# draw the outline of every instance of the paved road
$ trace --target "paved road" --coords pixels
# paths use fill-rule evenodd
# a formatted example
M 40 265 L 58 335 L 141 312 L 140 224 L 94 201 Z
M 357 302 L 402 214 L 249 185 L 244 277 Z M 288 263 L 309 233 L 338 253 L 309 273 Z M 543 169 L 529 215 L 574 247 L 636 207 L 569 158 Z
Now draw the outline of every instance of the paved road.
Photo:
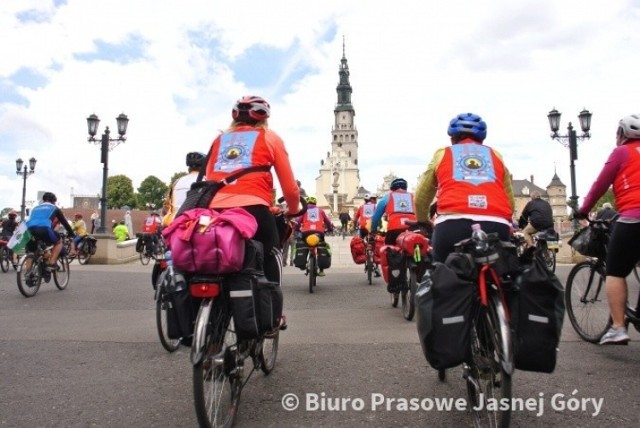
M 170 355 L 161 347 L 156 336 L 149 266 L 137 264 L 118 266 L 80 266 L 74 262 L 70 287 L 60 292 L 51 284 L 44 285 L 34 298 L 24 299 L 17 290 L 14 273 L 0 273 L 0 427 L 196 427 L 191 388 L 191 370 L 186 348 Z M 282 336 L 276 370 L 269 376 L 255 373 L 243 392 L 237 427 L 355 426 L 471 426 L 469 414 L 463 411 L 403 410 L 394 399 L 442 399 L 466 397 L 460 369 L 451 369 L 446 383 L 439 382 L 434 371 L 427 366 L 419 345 L 414 322 L 404 321 L 399 310 L 391 308 L 381 280 L 368 287 L 364 274 L 350 262 L 348 242 L 333 238 L 334 264 L 313 295 L 308 294 L 304 275 L 294 268 L 286 267 L 285 304 L 290 327 Z M 640 336 L 634 331 L 628 347 L 600 347 L 581 342 L 566 321 L 556 371 L 551 375 L 515 372 L 513 396 L 540 402 L 533 409 L 514 412 L 512 426 L 603 426 L 634 427 L 640 425 L 640 399 L 634 387 L 640 377 Z M 585 410 L 561 411 L 557 406 L 570 397 L 604 399 L 599 414 L 587 403 Z M 281 401 L 286 394 L 297 394 L 302 404 L 296 411 L 284 411 Z M 561 265 L 558 270 L 563 282 L 570 267 Z M 335 400 L 344 399 L 344 405 L 334 411 Z M 384 403 L 373 408 L 382 399 Z

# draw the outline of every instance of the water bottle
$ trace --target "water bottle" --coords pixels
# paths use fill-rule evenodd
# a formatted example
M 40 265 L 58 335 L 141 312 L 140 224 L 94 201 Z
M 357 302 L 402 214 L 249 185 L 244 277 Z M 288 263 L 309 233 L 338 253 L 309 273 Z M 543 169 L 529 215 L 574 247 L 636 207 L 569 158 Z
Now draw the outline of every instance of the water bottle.
M 173 279 L 173 283 L 175 286 L 174 290 L 177 292 L 185 290 L 187 286 L 184 276 L 180 273 L 177 272 L 173 269 L 172 254 L 170 250 L 165 251 L 165 260 L 167 264 L 168 275 Z
M 487 235 L 482 229 L 480 224 L 476 223 L 472 225 L 472 238 L 475 242 L 475 247 L 477 251 L 486 251 L 488 243 L 487 242 Z

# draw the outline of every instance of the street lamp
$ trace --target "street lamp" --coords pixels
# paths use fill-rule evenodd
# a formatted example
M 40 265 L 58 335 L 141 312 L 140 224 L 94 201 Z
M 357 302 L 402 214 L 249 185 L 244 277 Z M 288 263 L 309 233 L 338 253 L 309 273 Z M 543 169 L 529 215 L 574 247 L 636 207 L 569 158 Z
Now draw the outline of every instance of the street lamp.
M 22 202 L 21 207 L 21 220 L 24 220 L 25 216 L 26 200 L 26 181 L 27 177 L 34 173 L 37 160 L 33 156 L 29 161 L 28 167 L 21 158 L 16 159 L 16 175 L 22 175 L 23 180 Z
M 566 135 L 558 135 L 560 124 L 561 113 L 554 109 L 548 113 L 548 119 L 552 133 L 551 138 L 560 142 L 564 146 L 569 148 L 570 154 L 571 195 L 569 204 L 574 211 L 578 209 L 578 197 L 576 194 L 576 189 L 575 166 L 574 161 L 577 160 L 577 141 L 588 139 L 592 136 L 589 133 L 592 113 L 585 109 L 580 112 L 578 116 L 581 128 L 583 133 L 578 135 L 569 121 Z M 578 229 L 578 220 L 574 217 L 573 222 L 574 230 Z
M 102 194 L 100 199 L 101 205 L 101 212 L 100 225 L 96 232 L 99 233 L 106 233 L 107 188 L 108 168 L 108 152 L 121 143 L 127 141 L 125 136 L 129 119 L 125 114 L 121 113 L 117 118 L 118 138 L 109 138 L 110 132 L 109 127 L 105 127 L 105 131 L 102 135 L 100 140 L 95 138 L 100 120 L 94 113 L 87 118 L 88 133 L 89 133 L 88 141 L 96 144 L 101 144 L 101 161 L 103 164 L 103 173 Z

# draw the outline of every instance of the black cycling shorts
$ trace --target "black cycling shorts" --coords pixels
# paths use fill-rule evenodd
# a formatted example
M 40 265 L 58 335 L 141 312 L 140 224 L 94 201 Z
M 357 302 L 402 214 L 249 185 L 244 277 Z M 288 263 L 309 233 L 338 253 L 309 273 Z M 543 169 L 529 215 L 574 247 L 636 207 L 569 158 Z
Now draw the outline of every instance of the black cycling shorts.
M 640 239 L 640 223 L 627 223 L 616 221 L 613 227 L 608 246 L 606 265 L 606 275 L 624 278 L 630 274 L 634 266 L 640 259 L 640 246 L 637 244 Z

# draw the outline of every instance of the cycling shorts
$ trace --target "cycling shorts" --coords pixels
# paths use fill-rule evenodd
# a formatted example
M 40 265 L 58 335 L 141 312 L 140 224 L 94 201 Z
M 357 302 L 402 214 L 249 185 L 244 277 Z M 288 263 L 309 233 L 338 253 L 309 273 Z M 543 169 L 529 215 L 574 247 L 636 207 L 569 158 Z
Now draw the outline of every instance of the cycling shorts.
M 640 238 L 640 222 L 636 223 L 627 223 L 619 220 L 614 223 L 608 245 L 606 264 L 606 275 L 624 278 L 630 274 L 634 266 L 640 259 L 640 246 L 636 244 Z

